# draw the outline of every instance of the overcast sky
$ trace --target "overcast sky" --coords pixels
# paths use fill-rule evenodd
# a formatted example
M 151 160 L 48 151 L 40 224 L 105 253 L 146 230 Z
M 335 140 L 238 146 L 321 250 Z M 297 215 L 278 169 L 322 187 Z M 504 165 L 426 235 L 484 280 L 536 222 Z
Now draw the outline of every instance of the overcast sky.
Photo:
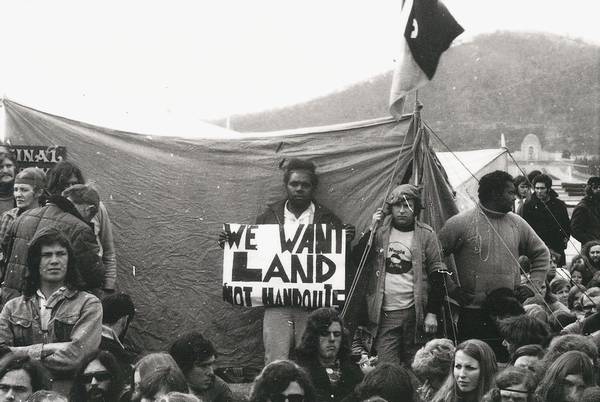
M 4 57 L 0 63 L 0 93 L 29 106 L 53 113 L 109 127 L 140 132 L 181 132 L 198 129 L 202 120 L 284 106 L 326 94 L 393 68 L 400 28 L 397 23 L 401 0 L 287 0 L 119 1 L 86 2 L 53 0 L 49 1 L 17 1 L 3 4 L 2 17 Z M 596 0 L 444 0 L 447 6 L 467 31 L 458 39 L 464 41 L 479 33 L 500 30 L 519 30 L 552 32 L 600 44 L 600 25 L 597 20 L 600 3 Z

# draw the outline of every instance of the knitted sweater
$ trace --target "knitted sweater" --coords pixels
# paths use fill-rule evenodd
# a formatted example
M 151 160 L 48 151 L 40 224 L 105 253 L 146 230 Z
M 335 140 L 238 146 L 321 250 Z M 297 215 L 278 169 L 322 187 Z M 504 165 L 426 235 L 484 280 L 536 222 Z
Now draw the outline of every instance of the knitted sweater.
M 479 308 L 489 291 L 504 287 L 514 289 L 520 284 L 520 267 L 517 260 L 520 255 L 527 255 L 531 262 L 530 278 L 543 282 L 550 263 L 550 255 L 548 249 L 543 242 L 523 218 L 512 212 L 506 213 L 494 212 L 479 205 L 475 208 L 451 217 L 440 231 L 439 236 L 443 251 L 446 256 L 454 254 L 460 286 L 466 291 L 476 295 L 470 307 Z

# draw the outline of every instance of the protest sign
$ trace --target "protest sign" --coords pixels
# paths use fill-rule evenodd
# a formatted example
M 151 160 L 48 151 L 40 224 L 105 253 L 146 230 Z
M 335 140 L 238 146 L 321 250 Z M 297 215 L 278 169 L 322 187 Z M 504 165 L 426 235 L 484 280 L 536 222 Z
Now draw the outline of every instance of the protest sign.
M 293 306 L 311 308 L 339 306 L 345 299 L 345 230 L 322 224 L 308 225 L 253 225 L 225 224 L 224 228 L 229 237 L 224 248 L 223 271 L 223 299 L 234 305 L 250 307 L 263 306 Z

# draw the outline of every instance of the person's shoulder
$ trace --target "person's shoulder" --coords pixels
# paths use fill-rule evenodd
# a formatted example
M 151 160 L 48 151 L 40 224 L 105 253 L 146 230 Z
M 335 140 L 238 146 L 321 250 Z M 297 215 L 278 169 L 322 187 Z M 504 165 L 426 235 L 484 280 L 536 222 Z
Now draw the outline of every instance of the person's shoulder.
M 476 207 L 475 208 L 469 209 L 458 213 L 447 219 L 444 225 L 444 226 L 451 225 L 449 226 L 456 225 L 460 225 L 462 224 L 469 219 L 475 214 L 479 213 L 479 212 Z
M 14 219 L 18 216 L 19 208 L 17 207 L 10 209 L 2 213 L 0 219 L 4 220 L 9 219 Z
M 101 307 L 101 302 L 99 298 L 93 294 L 86 291 L 80 290 L 67 290 L 65 297 L 69 299 L 78 301 L 86 305 L 100 305 Z
M 222 379 L 217 375 L 215 375 L 214 386 L 215 390 L 219 392 L 226 392 L 230 390 L 230 388 L 228 384 Z
M 267 204 L 263 209 L 261 213 L 257 216 L 256 223 L 261 224 L 271 223 L 272 217 L 277 216 L 277 214 L 283 215 L 283 210 L 286 200 L 284 199 L 271 203 Z
M 434 229 L 429 225 L 423 222 L 416 220 L 414 224 L 425 232 L 430 233 L 435 233 Z
M 341 222 L 340 218 L 329 208 L 326 206 L 318 202 L 313 200 L 313 202 L 315 206 L 315 215 L 319 214 L 320 215 L 322 220 L 327 221 L 326 223 L 332 223 Z M 319 222 L 314 222 L 317 223 Z
M 29 299 L 22 295 L 17 297 L 13 298 L 6 302 L 4 309 L 6 309 L 9 311 L 13 311 L 27 304 L 28 300 Z

